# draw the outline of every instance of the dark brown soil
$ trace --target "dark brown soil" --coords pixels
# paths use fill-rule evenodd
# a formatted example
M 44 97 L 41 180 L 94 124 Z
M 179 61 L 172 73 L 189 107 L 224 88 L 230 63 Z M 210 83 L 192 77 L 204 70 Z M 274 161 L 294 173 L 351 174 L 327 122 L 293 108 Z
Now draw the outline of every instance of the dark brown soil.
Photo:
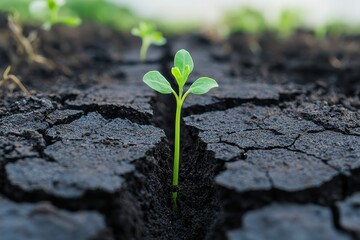
M 33 93 L 28 97 L 17 89 L 5 88 L 1 90 L 0 117 L 0 232 L 4 240 L 27 239 L 29 233 L 36 239 L 128 239 L 316 239 L 360 239 L 359 219 L 358 215 L 360 184 L 360 37 L 329 38 L 319 41 L 311 33 L 300 31 L 288 40 L 278 40 L 271 32 L 259 37 L 238 33 L 223 42 L 214 42 L 204 36 L 192 34 L 170 38 L 167 45 L 162 48 L 151 47 L 148 62 L 138 62 L 139 41 L 131 36 L 102 27 L 91 25 L 83 25 L 77 28 L 58 26 L 48 32 L 40 32 L 36 50 L 55 63 L 55 69 L 28 62 L 16 49 L 16 44 L 7 27 L 5 16 L 0 18 L 0 66 L 12 65 L 12 70 Z M 203 96 L 189 96 L 184 105 L 179 196 L 180 212 L 174 213 L 170 202 L 172 164 L 174 99 L 169 95 L 158 95 L 142 83 L 142 77 L 148 70 L 159 70 L 171 80 L 169 71 L 175 51 L 186 48 L 193 56 L 195 68 L 189 83 L 201 76 L 209 76 L 218 80 L 220 87 Z M 257 52 L 253 50 L 254 41 L 261 47 Z M 26 33 L 36 28 L 26 27 Z

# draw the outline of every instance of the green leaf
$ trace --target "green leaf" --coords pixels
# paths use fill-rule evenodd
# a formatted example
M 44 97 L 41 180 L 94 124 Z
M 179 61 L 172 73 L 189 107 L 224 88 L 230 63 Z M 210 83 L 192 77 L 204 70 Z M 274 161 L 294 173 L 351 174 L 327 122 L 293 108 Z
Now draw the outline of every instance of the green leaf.
M 68 17 L 64 18 L 60 18 L 58 21 L 58 23 L 61 23 L 68 26 L 77 26 L 81 24 L 81 19 L 76 17 Z
M 201 95 L 199 94 L 204 94 L 206 93 L 213 88 L 218 87 L 218 83 L 213 79 L 206 77 L 202 77 L 198 79 L 190 86 L 190 87 L 188 91 L 191 93 Z
M 149 34 L 153 32 L 154 31 L 154 27 L 151 23 L 145 22 L 140 22 L 139 27 L 140 31 L 145 34 Z
M 175 67 L 172 67 L 171 70 L 172 74 L 175 78 L 179 86 L 181 83 L 182 78 L 179 68 Z
M 192 71 L 194 67 L 194 64 L 191 56 L 189 52 L 183 49 L 180 49 L 175 55 L 174 62 L 174 66 L 179 68 L 180 71 L 183 77 L 187 75 L 188 76 Z M 189 72 L 186 71 L 186 66 L 188 65 L 189 67 Z M 187 79 L 188 78 L 184 78 L 185 83 Z
M 152 32 L 151 38 L 151 42 L 155 45 L 156 45 L 160 46 L 165 44 L 166 43 L 166 39 L 163 36 L 161 32 L 154 32 L 153 34 Z
M 52 11 L 58 8 L 58 5 L 56 1 L 54 0 L 47 0 L 48 7 L 50 11 Z
M 190 74 L 192 70 L 190 69 L 189 65 L 186 65 L 185 67 L 184 76 L 183 74 L 184 83 L 185 85 L 185 83 L 188 78 L 188 77 Z
M 172 93 L 172 89 L 170 84 L 160 72 L 156 71 L 151 71 L 147 73 L 146 73 L 143 78 L 143 82 L 145 83 L 151 88 L 163 94 L 168 94 Z

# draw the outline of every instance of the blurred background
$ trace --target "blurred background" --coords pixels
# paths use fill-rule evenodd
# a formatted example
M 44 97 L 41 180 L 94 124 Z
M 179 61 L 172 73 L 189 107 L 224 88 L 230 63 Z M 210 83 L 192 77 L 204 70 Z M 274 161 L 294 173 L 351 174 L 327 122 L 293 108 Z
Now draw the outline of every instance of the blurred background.
M 210 22 L 215 23 L 222 20 L 221 19 L 226 13 L 232 9 L 237 9 L 243 7 L 249 7 L 258 10 L 263 14 L 267 21 L 274 22 L 278 19 L 282 11 L 289 9 L 296 10 L 304 14 L 304 21 L 308 24 L 320 25 L 330 21 L 341 20 L 347 23 L 353 23 L 360 22 L 360 1 L 358 0 L 304 0 L 218 0 L 196 1 L 192 0 L 172 1 L 154 0 L 145 2 L 141 0 L 111 0 L 111 2 L 128 7 L 141 16 L 152 18 L 160 17 L 169 21 L 182 21 L 186 20 L 198 22 L 205 24 Z
M 203 1 L 187 0 L 175 1 L 153 0 L 149 1 L 137 0 L 67 0 L 62 12 L 78 16 L 85 20 L 109 25 L 119 30 L 128 30 L 134 26 L 142 19 L 146 19 L 156 22 L 163 31 L 177 33 L 183 31 L 190 31 L 196 29 L 212 29 L 225 36 L 233 31 L 240 31 L 256 33 L 268 30 L 276 31 L 285 36 L 289 34 L 296 28 L 302 28 L 314 30 L 319 37 L 328 34 L 358 34 L 360 30 L 360 0 L 354 0 L 239 0 L 211 0 Z M 7 11 L 17 11 L 24 22 L 35 23 L 41 20 L 38 15 L 30 12 L 32 0 L 0 0 L 0 10 Z

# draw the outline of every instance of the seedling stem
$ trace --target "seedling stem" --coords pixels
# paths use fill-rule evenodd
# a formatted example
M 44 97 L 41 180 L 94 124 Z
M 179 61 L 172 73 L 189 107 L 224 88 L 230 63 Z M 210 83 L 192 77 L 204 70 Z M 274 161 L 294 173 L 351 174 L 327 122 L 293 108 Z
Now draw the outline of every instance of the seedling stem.
M 140 53 L 140 59 L 143 63 L 146 59 L 147 51 L 151 44 L 149 40 L 145 39 L 144 40 L 141 46 Z
M 163 36 L 161 32 L 157 31 L 154 25 L 146 22 L 140 22 L 139 26 L 132 29 L 131 31 L 132 35 L 136 36 L 142 39 L 142 44 L 140 50 L 140 59 L 143 63 L 146 59 L 147 51 L 151 44 L 158 45 L 156 46 L 161 46 L 165 44 L 166 40 Z

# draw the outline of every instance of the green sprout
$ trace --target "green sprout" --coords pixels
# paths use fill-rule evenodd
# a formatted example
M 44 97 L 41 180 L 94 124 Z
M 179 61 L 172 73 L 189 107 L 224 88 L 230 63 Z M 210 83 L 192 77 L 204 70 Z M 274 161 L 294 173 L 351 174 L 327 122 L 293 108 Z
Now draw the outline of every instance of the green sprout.
M 277 23 L 276 29 L 280 37 L 284 39 L 290 36 L 296 28 L 300 27 L 303 23 L 302 15 L 297 11 L 289 9 L 285 9 L 287 10 L 282 11 L 280 15 L 279 19 Z
M 230 33 L 239 32 L 247 33 L 250 37 L 247 44 L 249 49 L 255 56 L 260 56 L 262 49 L 259 43 L 259 35 L 268 29 L 269 26 L 267 24 L 264 15 L 259 11 L 255 9 L 248 7 L 242 7 L 242 8 L 231 11 L 226 14 L 224 20 L 225 26 L 228 26 Z
M 184 94 L 183 88 L 188 78 L 194 67 L 192 58 L 189 52 L 183 49 L 177 52 L 174 59 L 174 67 L 172 67 L 171 72 L 175 79 L 178 86 L 178 93 L 174 90 L 164 76 L 159 71 L 150 71 L 144 75 L 143 82 L 156 91 L 163 94 L 174 94 L 176 101 L 175 132 L 174 156 L 173 169 L 173 178 L 172 183 L 173 187 L 172 198 L 174 206 L 174 210 L 177 210 L 177 201 L 178 191 L 177 193 L 179 171 L 180 155 L 180 130 L 181 110 L 185 99 L 190 93 L 198 95 L 204 94 L 213 88 L 218 87 L 217 82 L 213 79 L 206 77 L 199 77 Z
M 229 27 L 231 32 L 234 32 L 239 31 L 248 33 L 259 34 L 266 30 L 268 26 L 267 25 L 266 21 L 262 13 L 259 11 L 255 9 L 248 7 L 244 7 L 237 10 L 228 12 L 225 16 L 224 20 L 226 25 Z
M 50 30 L 54 25 L 58 24 L 62 24 L 68 26 L 77 26 L 81 24 L 81 19 L 77 17 L 61 17 L 59 13 L 61 8 L 65 3 L 65 0 L 34 0 L 30 6 L 30 8 L 34 14 L 37 14 L 42 15 L 46 12 L 46 20 L 44 24 L 43 23 L 43 28 L 46 30 Z
M 139 37 L 142 39 L 142 45 L 140 51 L 140 60 L 145 62 L 147 51 L 151 44 L 158 45 L 156 46 L 161 46 L 165 44 L 166 40 L 163 36 L 161 32 L 157 31 L 154 25 L 149 23 L 144 22 L 140 22 L 139 27 L 133 28 L 131 31 L 132 35 Z
M 319 40 L 323 39 L 328 36 L 334 37 L 338 37 L 344 35 L 360 34 L 360 25 L 346 23 L 340 20 L 335 20 L 322 25 L 321 25 L 314 29 L 315 37 Z
M 37 53 L 33 46 L 33 44 L 38 37 L 38 31 L 33 31 L 27 36 L 24 35 L 23 26 L 19 20 L 19 15 L 16 11 L 14 14 L 8 16 L 8 26 L 14 37 L 18 45 L 19 52 L 25 54 L 29 62 L 37 63 L 45 66 L 49 69 L 54 69 L 55 65 L 52 61 Z M 29 7 L 29 11 L 35 16 L 40 16 L 46 13 L 46 19 L 47 19 L 43 25 L 43 29 L 50 30 L 53 25 L 60 23 L 69 26 L 75 26 L 79 25 L 82 21 L 78 18 L 72 17 L 59 17 L 59 10 L 61 6 L 65 4 L 65 0 L 36 0 L 31 2 L 31 4 Z

